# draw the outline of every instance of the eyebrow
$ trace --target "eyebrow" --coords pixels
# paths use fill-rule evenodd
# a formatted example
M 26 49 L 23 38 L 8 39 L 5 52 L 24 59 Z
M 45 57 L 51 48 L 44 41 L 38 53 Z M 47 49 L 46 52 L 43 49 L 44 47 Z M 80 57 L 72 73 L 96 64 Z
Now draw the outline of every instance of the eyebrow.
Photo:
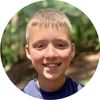
M 69 42 L 67 43 L 72 42 L 70 40 L 66 40 L 58 38 L 59 39 L 53 39 L 52 42 L 56 41 L 60 42 L 58 41 L 65 42 Z M 48 42 L 50 40 L 45 39 L 42 39 L 34 41 L 34 43 L 39 42 Z
M 37 40 L 32 43 L 39 43 L 43 42 L 47 42 L 49 41 L 45 39 L 41 40 L 43 39 L 39 40 Z
M 54 39 L 53 42 L 59 42 L 70 43 L 70 40 L 66 40 L 60 39 Z
M 54 44 L 57 43 L 63 43 L 67 45 L 70 45 L 71 44 L 70 40 L 57 39 L 54 39 L 50 42 Z M 40 39 L 42 40 L 37 40 L 32 43 L 32 47 L 34 47 L 38 44 L 43 43 L 44 44 L 48 44 L 49 42 L 49 40 L 45 39 L 44 40 Z
M 49 41 L 47 40 L 37 40 L 33 42 L 32 45 L 33 46 L 39 43 L 47 43 Z

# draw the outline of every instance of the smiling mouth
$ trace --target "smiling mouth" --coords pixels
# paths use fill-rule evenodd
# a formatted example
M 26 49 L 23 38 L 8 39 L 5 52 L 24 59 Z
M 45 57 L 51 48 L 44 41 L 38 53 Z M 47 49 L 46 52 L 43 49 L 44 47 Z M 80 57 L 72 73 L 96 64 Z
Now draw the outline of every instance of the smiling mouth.
M 42 65 L 45 67 L 54 68 L 61 66 L 60 65 L 62 64 L 60 63 L 47 63 Z

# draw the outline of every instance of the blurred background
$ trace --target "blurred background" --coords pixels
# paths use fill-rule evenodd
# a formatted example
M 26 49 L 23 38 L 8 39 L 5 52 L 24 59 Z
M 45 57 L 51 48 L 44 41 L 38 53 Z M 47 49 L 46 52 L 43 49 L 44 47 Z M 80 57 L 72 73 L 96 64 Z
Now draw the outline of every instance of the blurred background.
M 93 25 L 88 17 L 82 12 L 78 9 L 74 7 L 73 6 L 63 2 L 55 0 L 44 0 L 32 4 L 22 9 L 14 16 L 11 19 L 7 25 L 5 29 L 4 33 L 2 37 L 1 44 L 1 57 L 3 65 L 4 68 L 8 76 L 13 83 L 19 88 L 21 88 L 25 86 L 29 81 L 29 80 L 33 79 L 37 77 L 37 73 L 34 69 L 30 61 L 26 58 L 25 53 L 24 47 L 26 43 L 25 36 L 25 30 L 26 26 L 30 19 L 33 14 L 38 10 L 42 8 L 55 8 L 60 10 L 64 12 L 69 18 L 72 24 L 73 29 L 72 31 L 72 35 L 76 45 L 76 54 L 71 64 L 71 66 L 67 72 L 66 73 L 72 77 L 74 79 L 79 82 L 85 83 L 86 85 L 93 75 L 97 67 L 99 58 L 100 56 L 100 48 L 99 39 L 96 31 Z

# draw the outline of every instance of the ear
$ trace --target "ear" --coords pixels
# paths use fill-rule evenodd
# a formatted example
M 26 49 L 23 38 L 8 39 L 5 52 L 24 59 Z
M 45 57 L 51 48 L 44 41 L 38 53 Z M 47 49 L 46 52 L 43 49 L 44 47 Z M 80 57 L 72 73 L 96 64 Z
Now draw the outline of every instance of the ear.
M 31 57 L 29 47 L 28 45 L 25 45 L 25 49 L 26 55 L 29 60 L 31 60 Z
M 75 55 L 75 45 L 76 44 L 72 43 L 72 59 Z

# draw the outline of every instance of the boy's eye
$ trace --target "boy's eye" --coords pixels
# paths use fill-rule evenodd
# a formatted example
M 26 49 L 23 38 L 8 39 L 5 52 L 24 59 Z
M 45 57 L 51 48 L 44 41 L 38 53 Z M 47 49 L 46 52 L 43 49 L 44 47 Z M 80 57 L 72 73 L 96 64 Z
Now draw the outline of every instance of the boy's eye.
M 62 43 L 57 42 L 57 43 L 54 44 L 55 48 L 61 49 L 65 49 L 68 48 L 69 44 L 67 43 L 62 42 Z
M 37 44 L 33 44 L 33 48 L 38 49 L 36 50 L 41 50 L 45 48 L 46 48 L 47 45 L 44 43 L 35 43 Z

